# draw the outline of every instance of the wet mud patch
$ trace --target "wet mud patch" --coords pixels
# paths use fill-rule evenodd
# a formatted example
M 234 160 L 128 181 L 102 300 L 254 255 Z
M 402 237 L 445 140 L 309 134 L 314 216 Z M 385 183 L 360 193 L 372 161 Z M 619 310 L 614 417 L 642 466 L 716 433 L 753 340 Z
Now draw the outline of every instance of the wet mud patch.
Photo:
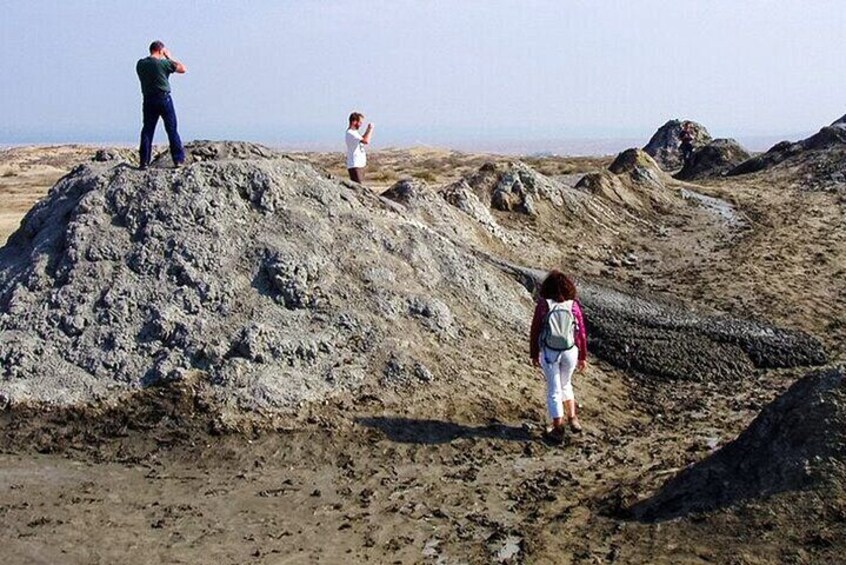
M 143 459 L 162 449 L 190 444 L 211 436 L 218 436 L 226 433 L 251 431 L 255 424 L 246 419 L 237 423 L 223 417 L 195 379 L 155 386 L 123 395 L 117 402 L 58 406 L 40 403 L 21 403 L 12 405 L 0 413 L 0 449 L 8 452 L 73 453 L 96 460 L 130 461 Z
M 702 314 L 656 297 L 643 297 L 592 284 L 582 284 L 582 298 L 593 352 L 618 367 L 663 378 L 687 380 L 726 379 L 748 374 L 752 368 L 784 368 L 822 365 L 828 360 L 822 342 L 805 332 L 777 327 L 768 323 L 734 318 L 722 315 Z
M 739 319 L 716 313 L 701 313 L 669 298 L 627 290 L 621 290 L 591 281 L 579 281 L 580 299 L 585 315 L 589 338 L 589 350 L 598 357 L 621 369 L 665 380 L 722 380 L 740 378 L 758 368 L 786 368 L 823 365 L 829 360 L 824 346 L 816 337 L 799 330 L 781 328 L 765 322 Z M 535 295 L 547 272 L 517 265 L 488 255 L 486 259 L 508 274 Z
M 740 214 L 733 204 L 723 199 L 707 195 L 691 189 L 681 189 L 681 194 L 682 198 L 693 202 L 717 216 L 729 227 L 738 229 L 748 227 L 748 220 Z

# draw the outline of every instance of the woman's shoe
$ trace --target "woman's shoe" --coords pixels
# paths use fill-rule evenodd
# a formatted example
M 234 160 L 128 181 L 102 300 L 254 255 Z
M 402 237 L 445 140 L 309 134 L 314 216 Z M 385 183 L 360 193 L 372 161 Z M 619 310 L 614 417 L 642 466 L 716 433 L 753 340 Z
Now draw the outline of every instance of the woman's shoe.
M 582 431 L 582 427 L 578 419 L 578 417 L 574 417 L 569 420 L 569 425 L 572 432 L 577 433 L 581 433 Z

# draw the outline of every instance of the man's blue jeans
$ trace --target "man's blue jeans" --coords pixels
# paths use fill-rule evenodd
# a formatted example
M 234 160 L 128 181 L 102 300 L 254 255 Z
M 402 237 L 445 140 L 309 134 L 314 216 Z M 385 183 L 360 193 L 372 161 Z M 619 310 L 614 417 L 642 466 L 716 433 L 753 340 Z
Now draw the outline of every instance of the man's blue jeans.
M 179 164 L 185 161 L 185 155 L 181 140 L 177 131 L 177 120 L 172 98 L 168 92 L 154 95 L 145 95 L 143 103 L 143 128 L 141 133 L 140 152 L 140 164 L 143 168 L 150 164 L 153 139 L 158 120 L 161 116 L 168 138 L 170 152 L 174 163 Z

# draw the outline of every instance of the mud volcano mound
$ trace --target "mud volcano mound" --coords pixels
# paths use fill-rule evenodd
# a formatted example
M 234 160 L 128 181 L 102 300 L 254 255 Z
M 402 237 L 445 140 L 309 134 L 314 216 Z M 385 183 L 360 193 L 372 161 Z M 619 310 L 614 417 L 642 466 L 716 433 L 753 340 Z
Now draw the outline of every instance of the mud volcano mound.
M 283 410 L 366 386 L 411 387 L 460 374 L 456 367 L 467 367 L 466 348 L 491 349 L 493 344 L 482 337 L 457 340 L 467 321 L 485 320 L 508 340 L 522 339 L 529 299 L 523 288 L 502 272 L 373 193 L 355 185 L 329 179 L 311 167 L 255 145 L 199 143 L 189 147 L 194 163 L 179 170 L 152 168 L 142 173 L 122 163 L 91 163 L 74 168 L 26 217 L 0 253 L 0 393 L 6 402 L 68 404 L 114 398 L 121 392 L 200 375 L 219 406 L 240 410 Z
M 767 407 L 738 438 L 707 459 L 682 472 L 663 487 L 656 495 L 632 508 L 633 515 L 640 520 L 664 520 L 730 505 L 787 491 L 811 490 L 819 494 L 811 504 L 819 508 L 820 501 L 846 492 L 846 382 L 842 368 L 810 374 L 802 379 Z
M 587 174 L 575 185 L 577 189 L 599 196 L 608 201 L 639 213 L 645 213 L 657 208 L 667 208 L 674 204 L 674 193 L 667 189 L 666 182 L 672 180 L 645 151 L 632 148 L 620 153 L 606 170 Z
M 431 194 L 436 195 L 436 199 L 461 212 L 464 220 L 468 217 L 495 239 L 508 244 L 526 243 L 528 225 L 533 238 L 540 232 L 553 241 L 569 233 L 578 233 L 580 237 L 612 232 L 616 223 L 623 220 L 609 204 L 582 190 L 578 190 L 558 179 L 544 175 L 520 161 L 503 164 L 486 163 L 475 171 L 446 186 L 428 188 L 427 222 L 450 216 L 443 209 L 431 206 Z M 465 231 L 461 226 L 467 222 L 460 221 L 450 227 L 446 232 Z M 389 191 L 385 196 L 394 199 L 393 192 Z M 420 209 L 415 203 L 411 208 Z M 401 180 L 400 185 L 410 183 Z
M 784 141 L 777 144 L 766 152 L 751 158 L 739 164 L 728 172 L 729 176 L 748 174 L 777 167 L 801 166 L 805 172 L 818 179 L 822 177 L 830 177 L 833 181 L 843 183 L 846 179 L 846 169 L 843 164 L 846 153 L 846 121 L 844 116 L 812 136 L 797 142 Z
M 659 128 L 651 138 L 643 150 L 652 157 L 664 171 L 671 171 L 679 169 L 682 165 L 682 157 L 679 149 L 682 126 L 687 120 L 672 119 Z M 701 147 L 711 142 L 712 137 L 703 125 L 691 121 L 694 138 L 693 143 L 695 147 Z
M 546 202 L 559 207 L 564 203 L 563 187 L 551 179 L 541 174 L 522 162 L 514 162 L 504 165 L 486 163 L 476 172 L 460 180 L 451 187 L 453 192 L 463 189 L 470 190 L 483 204 L 504 212 L 516 212 L 532 216 L 538 215 L 538 204 Z
M 730 139 L 715 139 L 706 145 L 695 149 L 689 164 L 676 174 L 675 178 L 682 180 L 694 180 L 724 175 L 730 170 L 752 157 L 737 141 Z

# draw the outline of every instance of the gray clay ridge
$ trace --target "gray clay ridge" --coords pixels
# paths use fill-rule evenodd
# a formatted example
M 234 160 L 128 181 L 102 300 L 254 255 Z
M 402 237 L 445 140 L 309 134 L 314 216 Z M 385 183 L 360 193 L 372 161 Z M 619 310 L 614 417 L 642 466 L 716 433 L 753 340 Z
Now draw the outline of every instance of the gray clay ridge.
M 120 392 L 183 378 L 193 370 L 205 374 L 224 405 L 247 410 L 283 410 L 373 381 L 389 386 L 422 383 L 438 375 L 438 343 L 448 347 L 457 339 L 462 317 L 455 312 L 469 307 L 475 316 L 486 316 L 496 327 L 522 329 L 528 297 L 518 284 L 426 226 L 401 216 L 387 201 L 359 186 L 333 180 L 310 166 L 246 144 L 198 144 L 188 148 L 194 163 L 180 170 L 153 167 L 144 173 L 119 162 L 95 163 L 75 168 L 30 212 L 0 254 L 0 393 L 8 400 L 69 404 L 113 397 Z M 408 343 L 432 341 L 436 343 L 421 357 Z

